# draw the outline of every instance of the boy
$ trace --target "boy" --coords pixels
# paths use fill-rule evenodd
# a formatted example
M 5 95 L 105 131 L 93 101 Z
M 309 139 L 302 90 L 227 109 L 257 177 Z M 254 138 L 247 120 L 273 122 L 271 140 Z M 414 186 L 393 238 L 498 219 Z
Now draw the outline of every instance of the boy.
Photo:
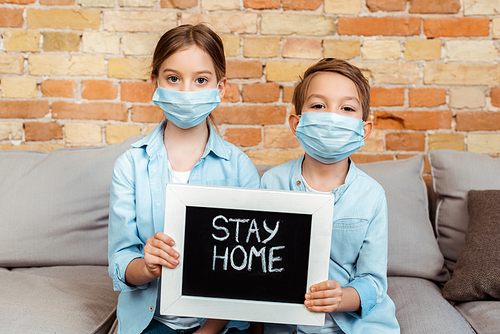
M 293 99 L 296 115 L 289 116 L 289 125 L 306 152 L 302 157 L 271 169 L 262 176 L 261 188 L 313 192 L 333 192 L 335 199 L 329 271 L 329 280 L 312 285 L 306 294 L 304 304 L 311 312 L 325 312 L 325 323 L 324 327 L 302 326 L 265 325 L 265 333 L 275 333 L 297 331 L 311 333 L 399 333 L 399 326 L 395 317 L 395 306 L 387 294 L 387 204 L 384 190 L 378 183 L 357 168 L 348 157 L 364 145 L 364 140 L 370 135 L 373 125 L 369 118 L 369 83 L 358 68 L 342 60 L 329 58 L 321 60 L 306 71 L 302 80 L 295 89 Z

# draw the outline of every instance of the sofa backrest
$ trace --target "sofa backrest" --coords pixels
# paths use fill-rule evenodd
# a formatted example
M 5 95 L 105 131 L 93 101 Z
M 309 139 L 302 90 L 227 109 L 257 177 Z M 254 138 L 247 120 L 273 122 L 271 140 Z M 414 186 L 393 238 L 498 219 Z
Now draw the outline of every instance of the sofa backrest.
M 134 136 L 122 143 L 103 147 L 60 149 L 49 152 L 27 151 L 0 151 L 0 267 L 19 267 L 65 265 L 107 265 L 107 240 L 110 184 L 114 161 L 129 148 L 130 144 L 138 140 L 141 136 Z

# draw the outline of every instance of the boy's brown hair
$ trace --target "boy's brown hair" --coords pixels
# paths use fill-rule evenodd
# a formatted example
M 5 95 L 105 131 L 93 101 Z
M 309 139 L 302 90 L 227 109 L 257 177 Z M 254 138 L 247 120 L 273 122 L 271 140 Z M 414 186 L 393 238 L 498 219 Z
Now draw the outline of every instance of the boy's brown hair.
M 370 89 L 369 82 L 358 68 L 343 60 L 332 58 L 325 58 L 308 68 L 305 73 L 299 84 L 295 87 L 292 101 L 297 115 L 301 115 L 304 104 L 306 99 L 307 91 L 311 81 L 317 72 L 332 72 L 340 74 L 350 79 L 355 85 L 359 94 L 363 114 L 362 118 L 364 122 L 367 120 L 370 114 Z

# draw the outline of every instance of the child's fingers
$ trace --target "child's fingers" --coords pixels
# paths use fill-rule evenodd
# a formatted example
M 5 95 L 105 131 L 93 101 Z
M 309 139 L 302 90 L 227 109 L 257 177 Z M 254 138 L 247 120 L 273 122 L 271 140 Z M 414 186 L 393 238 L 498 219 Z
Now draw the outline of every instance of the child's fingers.
M 148 239 L 147 240 L 144 250 L 145 255 L 145 259 L 148 264 L 153 264 L 166 266 L 170 268 L 175 268 L 179 262 L 178 258 L 179 254 L 176 250 L 171 247 L 174 243 L 173 239 L 161 232 L 157 232 L 154 236 Z
M 326 290 L 330 290 L 340 288 L 340 283 L 336 281 L 331 280 L 327 280 L 322 282 L 314 284 L 311 286 L 310 291 L 313 292 Z

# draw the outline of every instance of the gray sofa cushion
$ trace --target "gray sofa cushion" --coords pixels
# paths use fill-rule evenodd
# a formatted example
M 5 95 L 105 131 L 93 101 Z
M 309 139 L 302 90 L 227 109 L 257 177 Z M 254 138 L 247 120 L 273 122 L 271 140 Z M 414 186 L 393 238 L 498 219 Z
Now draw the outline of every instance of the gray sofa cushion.
M 8 270 L 0 267 L 0 294 L 2 302 L 0 304 L 0 333 L 86 333 L 107 333 L 115 318 L 118 293 L 113 291 L 112 282 L 108 275 L 106 266 L 69 266 L 67 267 L 23 268 Z
M 141 137 L 131 137 L 123 143 L 102 147 L 53 150 L 51 153 L 31 151 L 0 151 L 0 192 L 2 196 L 2 202 L 0 206 L 0 267 L 19 267 L 61 265 L 107 265 L 107 230 L 111 177 L 114 160 Z
M 424 157 L 420 155 L 411 158 L 395 161 L 386 161 L 363 164 L 357 164 L 358 167 L 379 182 L 385 190 L 388 204 L 389 234 L 388 262 L 388 276 L 407 276 L 425 278 L 444 283 L 448 278 L 448 274 L 443 268 L 444 260 L 436 241 L 428 213 L 428 202 L 426 185 L 422 178 L 422 174 L 424 166 Z
M 388 294 L 394 302 L 396 307 L 396 316 L 401 328 L 401 333 L 421 333 L 444 334 L 474 333 L 467 322 L 453 306 L 444 299 L 438 286 L 432 282 L 423 279 L 408 277 L 388 277 Z
M 453 272 L 461 250 L 465 243 L 465 237 L 469 220 L 467 208 L 468 192 L 472 190 L 500 189 L 500 159 L 481 154 L 448 150 L 435 150 L 428 153 L 435 191 L 440 197 L 436 214 L 436 227 L 438 234 L 438 243 L 445 260 L 445 266 Z
M 496 334 L 500 333 L 500 301 L 475 301 L 473 302 L 466 302 L 458 304 L 456 307 L 463 316 L 472 326 L 477 333 L 486 334 Z

